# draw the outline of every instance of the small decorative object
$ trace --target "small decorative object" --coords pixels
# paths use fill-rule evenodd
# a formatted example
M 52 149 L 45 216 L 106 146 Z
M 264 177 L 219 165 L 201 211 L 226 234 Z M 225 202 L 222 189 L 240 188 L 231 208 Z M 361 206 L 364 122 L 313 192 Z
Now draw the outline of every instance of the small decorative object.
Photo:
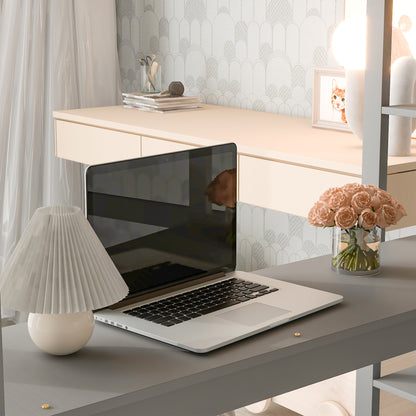
M 147 56 L 144 58 L 139 59 L 141 76 L 141 89 L 142 93 L 149 94 L 157 94 L 161 92 L 160 66 L 160 64 L 155 60 L 157 56 L 153 55 L 151 56 Z
M 341 187 L 331 188 L 324 192 L 308 213 L 308 220 L 311 225 L 322 227 L 333 227 L 332 260 L 332 268 L 336 271 L 341 273 L 361 275 L 376 274 L 380 268 L 379 249 L 381 229 L 397 223 L 403 216 L 407 215 L 403 205 L 392 197 L 388 192 L 372 185 L 362 185 L 355 182 Z
M 416 102 L 416 59 L 407 56 L 398 58 L 391 66 L 390 95 L 390 105 L 414 105 Z M 393 156 L 407 156 L 411 154 L 411 140 L 415 125 L 415 120 L 408 117 L 394 116 L 390 116 L 389 121 L 388 155 Z
M 319 403 L 319 404 L 316 409 L 316 414 L 320 416 L 349 416 L 350 414 L 346 409 L 337 402 L 333 401 L 326 401 Z
M 0 285 L 2 306 L 29 313 L 28 326 L 30 337 L 39 348 L 51 354 L 60 355 L 70 354 L 82 348 L 91 336 L 94 325 L 92 310 L 110 305 L 124 298 L 128 292 L 128 288 L 105 249 L 80 209 L 76 207 L 40 207 L 34 214 L 6 265 L 1 276 Z
M 245 409 L 251 413 L 255 414 L 259 414 L 264 412 L 269 408 L 272 401 L 272 399 L 270 398 L 265 400 L 264 400 L 245 406 Z
M 184 86 L 182 82 L 178 81 L 174 81 L 170 83 L 168 89 L 169 95 L 173 97 L 178 97 L 183 95 L 184 91 Z
M 314 75 L 313 106 L 312 126 L 317 127 L 339 130 L 350 131 L 345 113 L 346 108 L 345 103 L 345 71 L 341 69 L 325 68 L 314 68 Z

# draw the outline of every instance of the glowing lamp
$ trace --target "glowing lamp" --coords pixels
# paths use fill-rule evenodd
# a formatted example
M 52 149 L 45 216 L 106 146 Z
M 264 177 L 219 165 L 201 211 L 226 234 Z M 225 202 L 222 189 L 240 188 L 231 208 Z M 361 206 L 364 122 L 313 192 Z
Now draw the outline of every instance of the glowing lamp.
M 337 27 L 334 32 L 332 40 L 332 51 L 338 63 L 347 69 L 356 70 L 362 70 L 365 68 L 366 46 L 366 17 L 362 16 L 354 16 L 342 21 Z

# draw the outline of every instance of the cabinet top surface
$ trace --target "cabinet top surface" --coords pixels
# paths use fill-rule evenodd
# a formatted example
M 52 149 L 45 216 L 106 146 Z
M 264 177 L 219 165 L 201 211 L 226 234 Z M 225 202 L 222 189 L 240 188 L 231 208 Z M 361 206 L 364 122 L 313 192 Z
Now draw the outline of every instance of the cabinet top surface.
M 208 354 L 196 355 L 134 334 L 101 324 L 96 326 L 93 336 L 85 348 L 76 354 L 62 357 L 47 355 L 36 349 L 29 338 L 26 324 L 3 328 L 5 388 L 7 416 L 17 416 L 28 414 L 35 416 L 45 414 L 39 405 L 46 402 L 53 405 L 48 414 L 53 415 L 62 413 L 72 415 L 72 410 L 104 403 L 108 399 L 123 398 L 127 401 L 132 393 L 136 399 L 154 397 L 201 382 L 274 361 L 284 362 L 286 358 L 295 355 L 300 358 L 309 351 L 330 347 L 336 339 L 348 340 L 359 335 L 361 340 L 372 339 L 375 330 L 389 331 L 401 322 L 414 322 L 416 318 L 414 298 L 416 283 L 414 272 L 416 265 L 414 254 L 416 237 L 383 243 L 382 252 L 383 265 L 381 273 L 376 277 L 343 276 L 333 273 L 329 267 L 330 257 L 326 256 L 264 270 L 261 274 L 344 295 L 344 301 L 340 304 Z M 391 353 L 386 342 L 379 345 L 386 357 Z M 293 337 L 294 332 L 300 332 L 302 337 Z
M 361 176 L 362 146 L 361 141 L 355 136 L 348 132 L 316 128 L 311 127 L 311 119 L 204 104 L 202 109 L 164 114 L 146 112 L 117 106 L 58 111 L 53 112 L 55 119 L 153 137 L 202 146 L 228 142 L 236 142 L 239 153 L 263 158 Z M 407 157 L 389 157 L 389 174 L 416 169 L 416 142 L 412 146 L 412 155 Z

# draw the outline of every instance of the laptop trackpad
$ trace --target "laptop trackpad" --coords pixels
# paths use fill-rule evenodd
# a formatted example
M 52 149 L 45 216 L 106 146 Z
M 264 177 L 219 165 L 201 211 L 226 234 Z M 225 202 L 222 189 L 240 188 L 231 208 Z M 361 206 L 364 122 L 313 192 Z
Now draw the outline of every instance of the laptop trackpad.
M 257 325 L 264 322 L 268 320 L 290 312 L 290 311 L 276 307 L 256 302 L 257 303 L 248 304 L 224 313 L 216 315 L 217 318 L 220 318 L 248 326 Z

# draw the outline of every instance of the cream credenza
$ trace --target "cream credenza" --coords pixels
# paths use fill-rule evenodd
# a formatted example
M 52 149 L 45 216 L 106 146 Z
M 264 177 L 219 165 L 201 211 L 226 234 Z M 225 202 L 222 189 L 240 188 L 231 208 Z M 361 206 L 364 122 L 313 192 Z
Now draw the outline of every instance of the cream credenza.
M 330 187 L 361 181 L 362 147 L 360 140 L 351 133 L 313 128 L 309 119 L 204 104 L 201 110 L 163 114 L 144 112 L 119 106 L 81 109 L 54 112 L 56 137 L 56 156 L 88 165 L 229 142 L 237 144 L 239 169 L 238 186 L 238 201 L 300 216 L 306 217 L 309 209 L 323 191 Z M 416 179 L 416 142 L 412 149 L 412 155 L 407 157 L 390 157 L 388 164 L 388 190 L 405 205 L 409 216 L 401 220 L 399 227 L 416 225 L 416 194 L 410 190 Z

